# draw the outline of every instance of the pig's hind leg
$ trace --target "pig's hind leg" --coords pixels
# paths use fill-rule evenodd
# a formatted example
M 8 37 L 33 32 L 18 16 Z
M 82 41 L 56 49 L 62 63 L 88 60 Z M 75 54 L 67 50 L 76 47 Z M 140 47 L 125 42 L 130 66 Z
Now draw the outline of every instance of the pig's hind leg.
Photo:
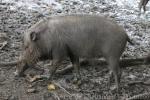
M 143 6 L 144 14 L 146 11 L 146 6 L 148 2 L 148 0 L 146 0 L 143 2 Z
M 109 57 L 107 60 L 109 66 L 110 72 L 111 70 L 114 77 L 116 86 L 115 89 L 117 89 L 118 92 L 119 90 L 120 85 L 121 71 L 119 65 L 119 59 L 117 59 L 114 57 Z
M 142 6 L 144 11 L 144 5 L 145 1 L 144 0 L 140 0 L 140 2 L 138 6 L 139 10 L 139 15 L 138 13 L 139 17 L 141 14 L 141 12 Z
M 141 15 L 141 11 L 143 4 L 143 0 L 141 0 L 138 6 L 139 10 L 139 15 L 138 13 L 139 17 Z

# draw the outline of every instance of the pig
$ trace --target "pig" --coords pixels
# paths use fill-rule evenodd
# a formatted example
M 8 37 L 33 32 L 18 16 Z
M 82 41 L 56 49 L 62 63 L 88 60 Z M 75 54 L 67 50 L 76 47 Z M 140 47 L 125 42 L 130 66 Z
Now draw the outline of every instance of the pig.
M 17 64 L 16 69 L 16 74 L 17 76 L 21 76 L 24 71 L 29 67 L 35 65 L 38 61 L 47 60 L 47 59 L 52 60 L 52 68 L 50 71 L 50 79 L 54 74 L 56 70 L 61 64 L 61 63 L 64 59 L 69 58 L 74 68 L 75 73 L 74 78 L 75 76 L 75 80 L 77 80 L 81 78 L 79 67 L 79 59 L 81 58 L 85 58 L 89 59 L 92 58 L 103 57 L 105 58 L 110 70 L 112 73 L 114 77 L 117 90 L 119 87 L 120 83 L 121 71 L 119 65 L 119 61 L 122 54 L 126 46 L 127 42 L 131 43 L 132 45 L 132 41 L 129 38 L 123 27 L 119 26 L 118 24 L 111 20 L 107 18 L 97 15 L 75 14 L 77 15 L 70 15 L 54 16 L 44 19 L 41 20 L 32 26 L 26 31 L 24 35 L 23 46 L 23 51 L 20 58 L 20 62 Z
M 141 15 L 141 10 L 142 6 L 145 14 L 146 10 L 146 6 L 149 0 L 140 0 L 139 5 L 139 12 L 140 10 L 139 15 Z

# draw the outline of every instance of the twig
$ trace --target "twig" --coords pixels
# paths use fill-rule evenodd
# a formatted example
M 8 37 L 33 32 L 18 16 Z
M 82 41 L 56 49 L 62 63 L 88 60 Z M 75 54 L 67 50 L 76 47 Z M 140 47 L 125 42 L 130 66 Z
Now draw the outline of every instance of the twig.
M 40 67 L 38 65 L 36 66 L 32 66 L 30 67 L 36 70 L 44 72 L 44 69 Z
M 6 41 L 2 43 L 0 43 L 0 45 L 3 45 L 1 46 L 0 46 L 0 50 L 1 50 L 9 43 Z
M 54 84 L 56 85 L 60 88 L 65 92 L 71 96 L 73 95 L 71 94 L 64 88 L 59 84 L 57 83 Z
M 53 91 L 54 96 L 58 99 L 56 100 L 60 100 L 59 96 L 54 92 Z
M 56 74 L 64 74 L 68 72 L 73 69 L 73 68 L 72 64 L 69 64 L 68 66 L 63 69 L 59 70 L 56 71 Z

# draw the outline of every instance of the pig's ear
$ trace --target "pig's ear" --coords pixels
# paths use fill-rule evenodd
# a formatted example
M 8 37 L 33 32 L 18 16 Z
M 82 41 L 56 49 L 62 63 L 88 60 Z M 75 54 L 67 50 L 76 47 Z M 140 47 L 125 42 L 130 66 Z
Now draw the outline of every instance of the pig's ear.
M 36 32 L 31 32 L 30 37 L 30 38 L 32 41 L 36 41 L 38 38 L 37 34 L 38 35 Z

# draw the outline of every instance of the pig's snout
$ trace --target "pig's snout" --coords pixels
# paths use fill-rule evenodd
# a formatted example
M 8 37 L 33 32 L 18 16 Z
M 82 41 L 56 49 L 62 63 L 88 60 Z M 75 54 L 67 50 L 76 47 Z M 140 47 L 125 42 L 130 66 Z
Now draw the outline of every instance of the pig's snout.
M 18 77 L 19 75 L 19 71 L 17 69 L 14 73 L 15 77 Z
M 15 77 L 24 77 L 25 76 L 24 73 L 25 70 L 28 69 L 29 66 L 26 64 L 22 63 L 18 65 L 17 64 L 16 71 L 14 73 Z
M 19 72 L 20 71 L 16 69 L 16 72 L 15 70 L 14 74 L 16 78 L 20 77 L 24 77 L 25 75 L 23 73 Z

